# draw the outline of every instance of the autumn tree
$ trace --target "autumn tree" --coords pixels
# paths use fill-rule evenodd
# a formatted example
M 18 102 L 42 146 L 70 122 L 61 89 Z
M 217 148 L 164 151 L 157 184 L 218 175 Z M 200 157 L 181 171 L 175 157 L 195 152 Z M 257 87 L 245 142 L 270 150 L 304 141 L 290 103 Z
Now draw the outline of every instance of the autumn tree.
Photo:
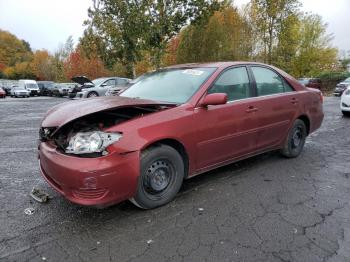
M 196 25 L 190 25 L 182 31 L 179 38 L 180 40 L 177 51 L 177 62 L 181 63 L 188 62 L 203 62 L 212 61 L 235 60 L 245 60 L 250 59 L 253 48 L 252 47 L 252 36 L 250 26 L 244 18 L 235 7 L 229 6 L 221 11 L 217 11 L 211 16 L 206 24 Z
M 51 62 L 50 54 L 49 54 L 47 50 L 36 50 L 33 55 L 33 59 L 31 63 L 32 70 L 38 80 L 48 80 L 52 79 L 52 76 L 50 72 Z
M 28 43 L 24 41 L 19 39 L 14 35 L 9 32 L 0 29 L 0 64 L 5 65 L 6 67 L 10 66 L 14 66 L 17 63 L 28 61 L 30 60 L 32 55 L 30 47 Z
M 105 69 L 104 65 L 101 59 L 99 59 L 96 55 L 88 59 L 78 47 L 77 49 L 72 52 L 64 63 L 64 70 L 66 78 L 70 79 L 75 76 L 83 75 L 91 79 L 94 79 L 100 77 L 109 75 L 109 71 Z

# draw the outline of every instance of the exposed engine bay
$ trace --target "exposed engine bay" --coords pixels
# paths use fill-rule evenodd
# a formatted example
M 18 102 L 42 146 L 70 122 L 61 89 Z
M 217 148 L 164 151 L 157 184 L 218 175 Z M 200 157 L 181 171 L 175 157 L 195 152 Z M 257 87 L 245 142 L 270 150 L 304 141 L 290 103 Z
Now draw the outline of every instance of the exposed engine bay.
M 140 106 L 124 107 L 98 112 L 88 115 L 82 117 L 74 120 L 68 123 L 57 130 L 56 128 L 43 128 L 40 131 L 40 141 L 51 141 L 55 143 L 55 144 L 62 153 L 67 153 L 66 150 L 70 143 L 71 138 L 73 138 L 76 134 L 80 133 L 84 133 L 96 131 L 102 131 L 108 128 L 119 124 L 129 120 L 166 109 L 176 105 L 149 105 L 145 106 Z M 92 154 L 91 157 L 96 157 L 96 154 Z M 86 158 L 90 155 L 85 155 Z M 99 152 L 98 155 L 102 155 Z

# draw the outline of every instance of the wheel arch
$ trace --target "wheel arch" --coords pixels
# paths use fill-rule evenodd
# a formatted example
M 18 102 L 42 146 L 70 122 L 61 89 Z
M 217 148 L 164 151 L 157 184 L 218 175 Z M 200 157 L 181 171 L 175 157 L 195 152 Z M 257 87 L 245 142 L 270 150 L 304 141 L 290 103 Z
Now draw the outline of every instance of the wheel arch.
M 179 153 L 182 158 L 184 162 L 185 172 L 184 178 L 187 178 L 189 174 L 189 157 L 188 152 L 185 147 L 181 142 L 176 139 L 172 138 L 163 138 L 158 140 L 157 140 L 150 143 L 144 146 L 141 150 L 142 151 L 143 151 L 151 147 L 155 147 L 158 145 L 167 145 L 173 148 Z

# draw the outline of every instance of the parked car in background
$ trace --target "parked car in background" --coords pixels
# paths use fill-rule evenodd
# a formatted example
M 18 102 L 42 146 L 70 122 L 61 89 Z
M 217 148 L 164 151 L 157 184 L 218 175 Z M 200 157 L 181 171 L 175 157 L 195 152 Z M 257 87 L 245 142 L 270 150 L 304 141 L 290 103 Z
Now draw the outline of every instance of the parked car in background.
M 38 86 L 40 91 L 39 92 L 40 95 L 45 96 L 52 95 L 52 90 L 54 86 L 55 83 L 52 81 L 37 81 Z
M 41 173 L 48 183 L 60 193 L 72 202 L 83 205 L 104 207 L 129 199 L 136 205 L 145 209 L 155 208 L 171 201 L 180 189 L 183 180 L 233 162 L 272 150 L 279 150 L 282 155 L 288 158 L 297 157 L 303 149 L 307 136 L 320 127 L 324 116 L 322 93 L 318 90 L 303 86 L 285 72 L 274 67 L 259 63 L 245 62 L 220 62 L 216 63 L 176 65 L 153 72 L 124 91 L 120 96 L 89 99 L 60 104 L 49 110 L 41 124 L 38 154 Z
M 19 86 L 24 88 L 25 89 L 29 91 L 31 96 L 39 95 L 40 91 L 36 81 L 34 80 L 19 80 Z
M 311 88 L 315 88 L 320 90 L 321 88 L 321 80 L 318 78 L 302 78 L 298 79 L 299 82 L 305 86 Z
M 333 96 L 341 96 L 344 91 L 349 87 L 350 87 L 350 77 L 341 82 L 337 84 L 333 94 L 335 95 Z
M 0 87 L 0 98 L 5 98 L 6 97 L 6 93 L 4 89 Z
M 31 92 L 22 85 L 23 86 L 13 86 L 11 90 L 11 94 L 10 92 L 11 97 L 29 97 Z
M 12 86 L 6 86 L 3 88 L 6 93 L 7 96 L 10 96 L 11 94 L 11 89 L 14 87 Z
M 340 107 L 341 110 L 344 116 L 350 116 L 350 87 L 348 87 L 348 88 L 344 90 L 341 96 Z
M 64 96 L 68 96 L 69 92 L 73 87 L 74 89 L 75 84 L 73 83 L 56 83 L 52 89 L 52 95 L 55 96 L 63 97 Z
M 116 77 L 109 77 L 99 78 L 92 81 L 87 78 L 83 76 L 78 76 L 80 77 L 76 77 L 72 78 L 73 81 L 81 85 L 81 86 L 77 87 L 73 90 L 77 92 L 76 93 L 75 97 L 78 98 L 85 98 L 101 96 L 105 96 L 106 91 L 110 88 L 118 86 L 127 84 L 130 80 L 131 79 Z
M 108 96 L 114 96 L 118 95 L 125 90 L 142 79 L 149 74 L 145 73 L 147 74 L 142 75 L 139 77 L 135 79 L 131 80 L 124 85 L 119 85 L 115 87 L 112 87 L 107 90 L 105 95 Z
M 105 94 L 105 96 L 114 96 L 118 95 L 130 86 L 130 85 L 126 84 L 128 85 L 124 85 L 108 88 L 108 89 Z

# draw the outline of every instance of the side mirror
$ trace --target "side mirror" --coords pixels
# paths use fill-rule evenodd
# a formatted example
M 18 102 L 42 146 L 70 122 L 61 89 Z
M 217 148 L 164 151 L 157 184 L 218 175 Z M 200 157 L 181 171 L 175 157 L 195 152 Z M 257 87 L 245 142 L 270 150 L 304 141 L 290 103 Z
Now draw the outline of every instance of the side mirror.
M 103 87 L 106 87 L 107 85 L 107 83 L 104 83 L 99 86 Z
M 206 107 L 210 105 L 219 105 L 226 104 L 227 102 L 227 94 L 223 93 L 212 93 L 214 94 L 210 94 L 206 95 L 200 104 L 202 107 Z

